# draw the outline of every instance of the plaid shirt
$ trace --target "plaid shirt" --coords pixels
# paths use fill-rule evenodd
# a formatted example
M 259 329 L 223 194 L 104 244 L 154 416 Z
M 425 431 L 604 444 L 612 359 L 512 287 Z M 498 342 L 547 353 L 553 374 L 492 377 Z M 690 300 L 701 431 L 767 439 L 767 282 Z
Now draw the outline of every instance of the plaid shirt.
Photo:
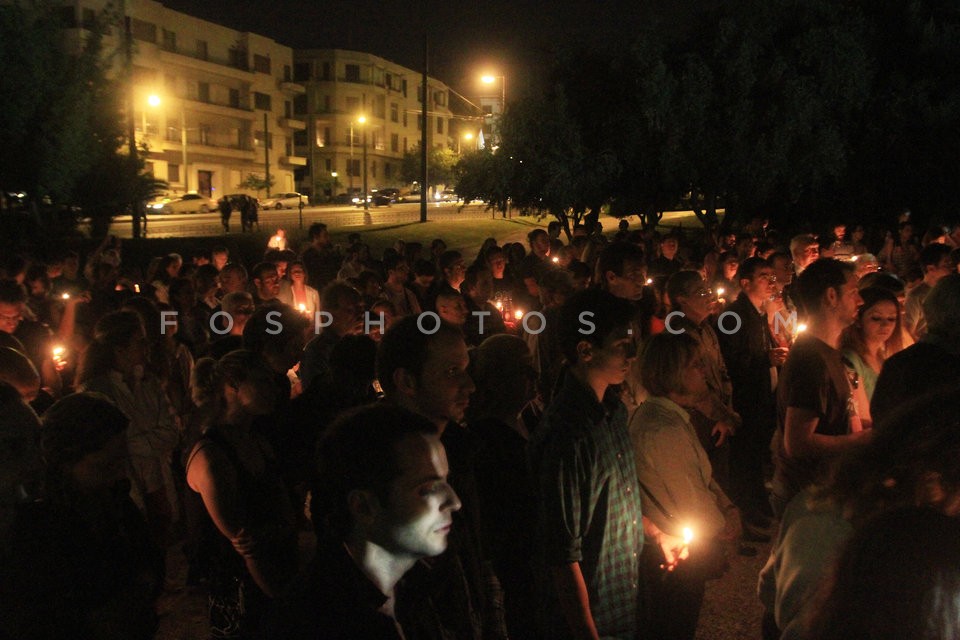
M 562 387 L 547 410 L 541 424 L 529 446 L 532 468 L 539 492 L 538 534 L 546 567 L 579 563 L 588 590 L 591 612 L 600 635 L 631 638 L 639 634 L 640 556 L 644 540 L 641 517 L 640 492 L 632 447 L 627 426 L 627 412 L 615 389 L 608 389 L 603 403 L 598 402 L 593 392 L 573 376 L 567 373 Z M 546 597 L 541 613 L 543 624 L 550 625 L 549 638 L 569 636 L 569 630 L 561 626 L 565 618 L 558 608 L 550 571 L 543 571 Z

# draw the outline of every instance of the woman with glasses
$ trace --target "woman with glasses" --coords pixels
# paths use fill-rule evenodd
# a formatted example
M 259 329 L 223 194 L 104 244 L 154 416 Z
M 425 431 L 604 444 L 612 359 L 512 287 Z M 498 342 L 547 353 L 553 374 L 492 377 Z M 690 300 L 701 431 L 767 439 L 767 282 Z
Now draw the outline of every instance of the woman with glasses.
M 641 357 L 641 379 L 650 396 L 634 413 L 629 428 L 634 447 L 639 482 L 643 493 L 644 514 L 668 535 L 693 537 L 689 545 L 689 557 L 669 572 L 662 571 L 663 559 L 645 549 L 644 566 L 648 572 L 651 603 L 650 609 L 654 631 L 650 637 L 679 639 L 694 638 L 706 581 L 724 571 L 725 555 L 722 543 L 735 541 L 741 534 L 740 516 L 736 507 L 713 479 L 710 461 L 697 436 L 688 412 L 708 390 L 702 358 L 695 339 L 687 334 L 664 332 L 649 339 Z

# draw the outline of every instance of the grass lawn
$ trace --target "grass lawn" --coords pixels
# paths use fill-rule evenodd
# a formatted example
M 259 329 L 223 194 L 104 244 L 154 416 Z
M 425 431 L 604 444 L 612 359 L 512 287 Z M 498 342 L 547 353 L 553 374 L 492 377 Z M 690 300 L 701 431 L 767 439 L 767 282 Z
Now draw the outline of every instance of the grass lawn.
M 500 245 L 510 242 L 519 242 L 527 246 L 526 237 L 531 230 L 546 227 L 551 218 L 537 219 L 531 216 L 523 217 L 515 216 L 509 219 L 497 218 L 472 218 L 456 220 L 332 227 L 330 231 L 334 244 L 346 245 L 349 234 L 358 233 L 362 242 L 369 245 L 374 256 L 379 256 L 398 239 L 422 243 L 426 252 L 433 239 L 442 238 L 449 248 L 463 253 L 468 263 L 472 261 L 486 237 L 495 237 Z M 232 256 L 251 266 L 261 259 L 268 240 L 273 230 L 247 234 L 233 233 L 224 236 L 132 239 L 123 240 L 123 264 L 145 270 L 152 257 L 176 252 L 189 261 L 194 252 L 220 245 L 226 246 Z M 703 228 L 692 212 L 667 212 L 660 224 L 662 231 L 679 226 L 697 233 Z M 306 230 L 287 229 L 291 248 L 297 250 L 307 242 Z M 617 230 L 618 219 L 602 216 L 600 220 L 607 235 L 612 236 Z M 638 218 L 628 218 L 632 229 L 639 226 Z M 92 250 L 94 244 L 86 241 L 83 250 Z

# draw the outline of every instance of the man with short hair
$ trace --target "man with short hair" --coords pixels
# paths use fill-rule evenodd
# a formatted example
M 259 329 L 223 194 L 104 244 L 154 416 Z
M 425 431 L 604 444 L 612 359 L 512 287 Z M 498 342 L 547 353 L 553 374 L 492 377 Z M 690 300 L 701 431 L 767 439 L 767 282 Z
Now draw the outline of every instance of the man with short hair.
M 863 429 L 853 401 L 854 387 L 838 349 L 841 331 L 857 320 L 858 308 L 863 302 L 859 294 L 853 265 L 831 259 L 820 259 L 810 265 L 797 279 L 796 294 L 808 328 L 792 347 L 784 365 L 777 391 L 778 426 L 773 443 L 775 467 L 771 500 L 776 515 L 781 515 L 787 504 L 796 494 L 814 482 L 825 469 L 830 459 L 867 441 L 872 431 Z
M 227 294 L 237 292 L 247 292 L 248 275 L 245 268 L 242 264 L 230 262 L 226 264 L 220 271 L 219 280 L 220 286 L 221 298 Z
M 251 273 L 253 288 L 251 292 L 258 307 L 276 299 L 280 290 L 280 277 L 276 265 L 270 262 L 262 262 L 254 266 Z
M 268 623 L 266 636 L 294 640 L 384 638 L 427 639 L 447 637 L 436 607 L 421 583 L 430 580 L 432 571 L 418 561 L 440 555 L 447 549 L 454 515 L 461 507 L 459 498 L 448 482 L 449 469 L 443 445 L 430 421 L 399 406 L 384 404 L 361 408 L 338 419 L 320 443 L 310 510 L 318 541 L 316 557 L 279 602 L 274 619 Z
M 667 277 L 671 276 L 679 271 L 683 268 L 683 262 L 677 256 L 679 248 L 679 237 L 673 232 L 662 237 L 659 243 L 660 255 L 651 261 L 648 270 L 650 277 Z
M 405 258 L 399 255 L 384 258 L 384 270 L 388 277 L 383 284 L 382 297 L 392 303 L 399 317 L 410 315 L 420 315 L 421 309 L 417 297 L 407 286 L 410 270 L 409 264 Z
M 737 277 L 741 291 L 735 301 L 727 309 L 736 316 L 726 316 L 725 327 L 740 326 L 736 331 L 722 331 L 717 335 L 732 385 L 732 405 L 742 419 L 742 424 L 731 440 L 730 481 L 730 496 L 742 510 L 744 524 L 762 527 L 770 523 L 764 519 L 770 509 L 766 495 L 763 473 L 763 458 L 776 424 L 776 406 L 774 394 L 777 367 L 782 366 L 787 354 L 785 349 L 778 349 L 769 328 L 765 304 L 775 292 L 776 280 L 773 269 L 767 261 L 756 257 L 745 260 L 740 266 Z
M 468 344 L 472 346 L 477 346 L 489 336 L 507 332 L 501 311 L 489 302 L 493 296 L 493 279 L 492 274 L 486 266 L 478 261 L 468 268 L 461 288 L 468 315 L 464 327 L 464 331 Z M 474 311 L 484 315 L 475 315 Z
M 443 291 L 438 294 L 436 301 L 436 312 L 442 320 L 455 326 L 462 330 L 467 321 L 469 313 L 463 296 L 459 292 Z
M 346 282 L 337 280 L 330 283 L 321 293 L 321 310 L 330 316 L 320 315 L 324 324 L 320 333 L 307 344 L 302 355 L 300 373 L 301 384 L 304 391 L 316 382 L 327 382 L 326 377 L 330 372 L 329 359 L 331 350 L 344 336 L 357 334 L 363 331 L 363 321 L 364 307 L 360 293 Z
M 474 472 L 474 458 L 479 447 L 478 437 L 461 425 L 474 385 L 468 373 L 469 357 L 461 329 L 423 314 L 420 318 L 409 316 L 398 321 L 384 336 L 377 353 L 376 372 L 387 402 L 398 404 L 425 417 L 435 425 L 450 460 L 451 482 L 463 502 L 463 509 L 456 515 L 451 550 L 438 559 L 437 571 L 447 579 L 435 596 L 445 623 L 458 626 L 465 633 L 479 634 L 486 638 L 506 636 L 499 583 L 481 547 L 479 508 Z
M 307 281 L 315 288 L 320 290 L 335 279 L 340 268 L 342 260 L 338 251 L 332 246 L 328 229 L 326 224 L 319 222 L 315 222 L 310 225 L 308 232 L 310 243 L 302 252 L 301 258 L 307 272 Z
M 538 537 L 542 554 L 538 559 L 543 599 L 538 616 L 539 636 L 552 639 L 617 637 L 636 638 L 642 634 L 640 556 L 646 535 L 660 544 L 669 564 L 675 563 L 683 542 L 663 533 L 641 513 L 641 493 L 627 425 L 627 411 L 615 387 L 623 382 L 637 353 L 637 337 L 629 334 L 633 311 L 629 303 L 605 291 L 589 290 L 574 295 L 561 307 L 558 340 L 570 366 L 557 393 L 527 447 L 539 498 Z
M 923 337 L 927 330 L 927 324 L 923 310 L 923 300 L 941 278 L 955 272 L 955 267 L 951 255 L 951 250 L 947 245 L 933 242 L 922 249 L 920 253 L 920 263 L 923 274 L 923 281 L 908 292 L 906 298 L 905 305 L 904 326 L 915 341 Z
M 466 267 L 464 260 L 460 252 L 450 250 L 444 252 L 439 256 L 438 263 L 440 278 L 434 281 L 426 295 L 426 304 L 421 307 L 426 310 L 436 309 L 436 301 L 441 292 L 448 291 L 459 293 L 461 285 L 465 277 Z

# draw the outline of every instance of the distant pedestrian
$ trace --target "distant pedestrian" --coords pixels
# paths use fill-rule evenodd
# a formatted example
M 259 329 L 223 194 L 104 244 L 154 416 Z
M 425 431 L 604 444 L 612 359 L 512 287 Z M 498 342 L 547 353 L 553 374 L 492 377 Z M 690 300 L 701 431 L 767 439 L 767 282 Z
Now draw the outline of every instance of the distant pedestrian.
M 229 232 L 229 223 L 233 208 L 231 200 L 226 195 L 218 200 L 218 209 L 220 213 L 222 226 L 223 225 L 225 234 Z

